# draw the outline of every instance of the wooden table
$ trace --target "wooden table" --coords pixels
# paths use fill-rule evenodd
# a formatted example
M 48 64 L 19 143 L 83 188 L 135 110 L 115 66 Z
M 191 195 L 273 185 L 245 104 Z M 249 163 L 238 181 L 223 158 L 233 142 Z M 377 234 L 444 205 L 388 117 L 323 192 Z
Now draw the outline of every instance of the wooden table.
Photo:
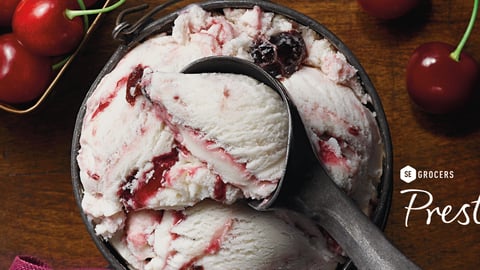
M 282 1 L 277 2 L 313 17 L 335 33 L 356 55 L 371 78 L 379 93 L 390 125 L 394 149 L 394 187 L 391 211 L 386 230 L 387 237 L 424 269 L 475 269 L 480 263 L 480 215 L 472 202 L 477 200 L 480 193 L 480 109 L 470 109 L 469 113 L 452 116 L 431 116 L 421 112 L 412 105 L 405 89 L 405 67 L 411 53 L 420 43 L 439 40 L 455 44 L 460 39 L 470 16 L 473 1 L 458 0 L 440 1 L 428 1 L 407 19 L 388 22 L 379 20 L 365 14 L 353 0 L 307 1 Z M 106 15 L 86 46 L 58 84 L 56 93 L 42 109 L 27 115 L 16 115 L 0 111 L 0 243 L 0 269 L 7 269 L 16 254 L 31 254 L 48 262 L 57 269 L 77 267 L 104 267 L 108 265 L 92 242 L 82 222 L 72 192 L 70 173 L 70 147 L 76 113 L 89 86 L 116 46 L 110 36 L 118 10 Z M 399 180 L 400 169 L 408 164 L 420 171 L 453 171 L 455 177 L 448 179 L 435 179 L 429 176 L 408 184 Z M 419 189 L 414 206 L 419 207 L 427 202 L 429 193 L 433 199 L 428 207 L 433 214 L 428 221 L 427 209 L 411 211 L 406 228 L 407 209 L 413 193 L 400 193 L 408 189 Z M 480 36 L 476 28 L 465 49 L 480 61 Z M 467 221 L 463 213 L 450 223 L 457 212 L 465 203 L 469 219 L 467 226 L 458 223 Z M 134 6 L 144 2 L 154 5 L 162 1 L 129 0 L 123 7 Z M 448 211 L 449 204 L 453 211 L 443 221 L 437 212 Z

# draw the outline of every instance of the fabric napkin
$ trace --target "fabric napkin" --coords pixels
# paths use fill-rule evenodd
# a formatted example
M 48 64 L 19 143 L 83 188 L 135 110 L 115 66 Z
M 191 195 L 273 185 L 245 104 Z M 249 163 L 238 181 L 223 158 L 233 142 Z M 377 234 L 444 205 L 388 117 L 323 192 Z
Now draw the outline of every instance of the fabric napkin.
M 21 256 L 16 256 L 9 269 L 10 270 L 53 270 L 48 264 L 35 257 L 26 255 L 19 255 Z M 104 268 L 78 268 L 74 270 L 107 270 Z

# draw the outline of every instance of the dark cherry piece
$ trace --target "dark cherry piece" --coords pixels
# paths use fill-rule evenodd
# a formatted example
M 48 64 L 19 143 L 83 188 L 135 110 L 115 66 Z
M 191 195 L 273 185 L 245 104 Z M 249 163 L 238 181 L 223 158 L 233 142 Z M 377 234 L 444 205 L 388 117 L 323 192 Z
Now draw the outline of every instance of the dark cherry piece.
M 125 207 L 126 211 L 141 209 L 145 206 L 149 199 L 151 199 L 157 192 L 161 188 L 165 187 L 167 180 L 163 178 L 164 172 L 169 170 L 178 160 L 178 153 L 176 149 L 172 149 L 172 151 L 170 152 L 153 158 L 152 162 L 154 166 L 152 170 L 153 172 L 152 176 L 147 176 L 147 174 L 152 172 L 150 171 L 139 177 L 141 179 L 136 188 L 132 190 L 131 185 L 133 181 L 138 181 L 136 174 L 139 172 L 136 170 L 132 171 L 118 192 L 121 200 Z
M 255 63 L 274 76 L 282 76 L 287 77 L 297 71 L 307 55 L 306 46 L 301 34 L 297 31 L 293 30 L 286 32 L 281 32 L 272 36 L 267 40 L 263 38 L 258 39 L 252 44 L 251 51 L 251 55 L 253 58 Z

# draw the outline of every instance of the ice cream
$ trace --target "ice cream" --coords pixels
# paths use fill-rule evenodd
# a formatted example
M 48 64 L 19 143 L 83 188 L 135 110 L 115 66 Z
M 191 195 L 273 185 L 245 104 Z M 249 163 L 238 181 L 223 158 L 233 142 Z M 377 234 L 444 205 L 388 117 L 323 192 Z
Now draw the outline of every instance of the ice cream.
M 141 269 L 310 269 L 333 269 L 340 259 L 328 251 L 322 232 L 308 221 L 298 216 L 287 216 L 283 213 L 265 212 L 254 211 L 244 204 L 236 204 L 226 207 L 218 203 L 210 201 L 204 201 L 182 212 L 170 211 L 157 211 L 145 210 L 132 213 L 127 219 L 125 236 L 120 239 L 113 239 L 112 241 L 121 255 L 133 263 L 133 267 Z
M 136 203 L 148 208 L 183 207 L 192 205 L 206 198 L 210 198 L 228 202 L 240 192 L 245 198 L 260 199 L 268 197 L 275 189 L 285 167 L 288 130 L 288 118 L 286 108 L 279 95 L 267 86 L 245 75 L 213 73 L 209 74 L 193 74 L 154 72 L 145 71 L 133 89 L 141 88 L 144 94 L 154 105 L 154 110 L 160 122 L 164 123 L 173 136 L 178 159 L 194 160 L 195 167 L 181 162 L 174 163 L 171 168 L 164 168 L 164 174 L 157 177 L 166 180 L 150 201 L 127 203 L 127 207 L 135 209 Z M 198 179 L 195 183 L 200 192 L 208 195 L 195 198 L 183 190 L 191 188 L 191 179 Z M 142 182 L 153 181 L 148 172 L 135 177 L 135 181 Z M 130 188 L 127 196 L 131 199 L 135 196 L 136 188 Z M 177 198 L 192 198 L 190 204 L 183 204 Z M 145 180 L 139 179 L 145 175 Z M 156 175 L 158 170 L 154 168 Z
M 285 167 L 288 130 L 288 120 L 286 108 L 279 95 L 266 85 L 244 75 L 232 74 L 192 74 L 156 72 L 147 67 L 137 66 L 127 79 L 116 85 L 113 93 L 97 100 L 93 97 L 89 100 L 96 103 L 87 110 L 83 127 L 78 161 L 81 168 L 88 168 L 82 176 L 86 194 L 83 200 L 85 211 L 103 211 L 111 208 L 113 212 L 132 211 L 144 209 L 182 209 L 208 198 L 230 204 L 239 198 L 263 199 L 269 196 L 275 189 Z M 116 135 L 119 129 L 117 123 L 131 121 L 131 115 L 116 114 L 116 110 L 110 110 L 119 103 L 127 108 L 141 110 L 138 128 Z M 104 147 L 103 153 L 97 154 L 100 144 L 108 140 L 114 143 Z M 100 232 L 103 227 L 101 222 L 96 226 L 100 233 L 114 232 L 117 228 L 106 228 L 106 232 Z M 120 225 L 125 217 L 121 215 L 116 222 Z M 105 123 L 114 117 L 120 117 L 113 122 Z M 104 215 L 107 221 L 110 216 Z
M 284 167 L 286 123 L 285 112 L 277 95 L 255 82 L 232 75 L 219 74 L 180 74 L 181 69 L 194 60 L 211 55 L 229 55 L 249 60 L 263 67 L 283 83 L 298 108 L 321 160 L 338 185 L 348 193 L 366 214 L 370 214 L 376 199 L 376 187 L 382 173 L 382 145 L 374 114 L 365 106 L 369 99 L 357 77 L 355 68 L 323 38 L 310 29 L 282 16 L 262 11 L 258 6 L 251 9 L 225 9 L 220 13 L 210 13 L 193 4 L 179 14 L 170 34 L 159 34 L 146 40 L 128 52 L 111 72 L 102 79 L 87 101 L 80 140 L 80 149 L 77 157 L 84 194 L 81 207 L 93 224 L 98 235 L 111 242 L 134 269 L 333 269 L 342 258 L 337 246 L 317 225 L 297 214 L 285 210 L 269 213 L 258 213 L 244 205 L 244 198 L 264 198 L 273 191 Z
M 309 136 L 317 150 L 321 160 L 338 186 L 342 188 L 354 199 L 364 212 L 368 213 L 371 206 L 372 194 L 375 194 L 376 184 L 382 173 L 382 151 L 379 134 L 376 130 L 376 123 L 371 113 L 359 102 L 358 98 L 350 88 L 338 84 L 331 80 L 322 72 L 318 68 L 304 67 L 285 80 L 284 84 L 291 94 L 293 101 L 302 113 L 302 119 L 309 128 Z

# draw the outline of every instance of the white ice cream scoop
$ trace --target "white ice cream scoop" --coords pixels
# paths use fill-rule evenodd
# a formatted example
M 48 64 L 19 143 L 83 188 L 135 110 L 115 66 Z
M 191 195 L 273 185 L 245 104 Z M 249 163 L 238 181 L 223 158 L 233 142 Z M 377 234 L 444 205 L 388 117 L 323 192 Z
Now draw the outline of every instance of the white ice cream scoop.
M 271 87 L 281 96 L 289 116 L 288 147 L 286 157 L 286 167 L 276 189 L 272 195 L 262 200 L 250 202 L 250 206 L 257 210 L 263 211 L 279 207 L 293 209 L 313 219 L 327 231 L 339 244 L 352 260 L 358 269 L 380 269 L 384 270 L 393 269 L 420 269 L 388 241 L 380 229 L 373 224 L 370 220 L 352 201 L 347 195 L 336 186 L 319 161 L 307 135 L 305 127 L 295 106 L 290 100 L 286 91 L 281 83 L 253 63 L 238 58 L 221 56 L 214 56 L 197 60 L 184 69 L 183 73 L 210 73 L 214 72 L 242 74 L 249 76 Z

